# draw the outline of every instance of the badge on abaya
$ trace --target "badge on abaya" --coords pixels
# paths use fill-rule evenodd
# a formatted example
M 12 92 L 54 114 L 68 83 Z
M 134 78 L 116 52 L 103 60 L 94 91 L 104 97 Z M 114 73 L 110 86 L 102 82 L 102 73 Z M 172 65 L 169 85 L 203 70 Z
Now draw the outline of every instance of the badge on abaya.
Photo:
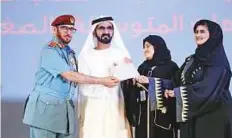
M 145 101 L 146 99 L 146 94 L 145 90 L 141 90 L 143 91 L 140 91 L 140 101 Z
M 167 109 L 166 107 L 162 107 L 161 110 L 161 111 L 164 115 L 165 113 L 166 115 Z

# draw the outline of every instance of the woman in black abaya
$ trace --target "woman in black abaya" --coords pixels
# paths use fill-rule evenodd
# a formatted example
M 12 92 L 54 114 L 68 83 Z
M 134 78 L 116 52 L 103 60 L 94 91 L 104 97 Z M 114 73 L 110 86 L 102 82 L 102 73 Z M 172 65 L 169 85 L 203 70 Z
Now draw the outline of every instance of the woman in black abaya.
M 200 20 L 195 24 L 194 28 L 195 38 L 197 45 L 197 47 L 194 54 L 187 58 L 181 68 L 176 75 L 175 80 L 175 87 L 174 91 L 166 91 L 170 97 L 176 96 L 177 106 L 177 117 L 180 124 L 180 138 L 232 138 L 232 116 L 231 112 L 232 106 L 232 102 L 231 95 L 229 91 L 229 88 L 231 76 L 231 71 L 230 67 L 223 45 L 223 33 L 221 27 L 217 23 L 207 20 Z

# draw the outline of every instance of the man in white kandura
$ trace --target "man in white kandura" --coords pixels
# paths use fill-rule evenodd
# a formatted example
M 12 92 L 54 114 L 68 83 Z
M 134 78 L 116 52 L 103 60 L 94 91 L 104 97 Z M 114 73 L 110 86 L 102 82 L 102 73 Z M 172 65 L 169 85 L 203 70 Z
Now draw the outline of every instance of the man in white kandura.
M 93 85 L 83 84 L 79 85 L 78 105 L 79 135 L 80 138 L 130 138 L 131 135 L 128 123 L 124 113 L 124 99 L 122 93 L 119 82 L 118 86 L 112 88 L 108 88 L 102 85 Z M 129 54 L 124 44 L 117 28 L 114 22 L 112 17 L 101 17 L 92 21 L 92 26 L 91 31 L 78 58 L 78 71 L 81 73 L 97 77 L 115 76 L 113 69 L 117 65 L 118 61 L 131 62 Z

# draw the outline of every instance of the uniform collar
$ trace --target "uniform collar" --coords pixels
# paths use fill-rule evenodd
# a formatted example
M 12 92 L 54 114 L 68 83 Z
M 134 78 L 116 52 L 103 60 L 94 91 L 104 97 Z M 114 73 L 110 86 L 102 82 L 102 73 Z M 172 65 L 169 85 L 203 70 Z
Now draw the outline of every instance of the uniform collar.
M 64 47 L 69 46 L 60 41 L 60 39 L 55 36 L 54 36 L 52 40 L 49 42 L 48 46 L 53 47 L 57 47 L 57 46 L 61 48 L 66 48 Z

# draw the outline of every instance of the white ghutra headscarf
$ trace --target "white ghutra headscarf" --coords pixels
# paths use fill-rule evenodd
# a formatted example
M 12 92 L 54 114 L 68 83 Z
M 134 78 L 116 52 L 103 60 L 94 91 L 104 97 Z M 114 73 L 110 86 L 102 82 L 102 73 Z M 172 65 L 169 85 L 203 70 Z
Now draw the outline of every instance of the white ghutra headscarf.
M 89 34 L 82 49 L 78 58 L 78 61 L 85 60 L 83 59 L 85 56 L 86 52 L 90 50 L 91 49 L 95 48 L 97 43 L 96 43 L 97 41 L 95 37 L 94 38 L 93 33 L 96 28 L 96 26 L 105 21 L 108 21 L 112 23 L 114 28 L 114 32 L 113 37 L 111 41 L 110 47 L 118 49 L 122 52 L 123 56 L 128 58 L 131 59 L 131 57 L 123 42 L 123 41 L 119 33 L 119 31 L 116 25 L 113 21 L 113 18 L 108 16 L 100 16 L 100 17 L 92 21 L 92 26 Z

